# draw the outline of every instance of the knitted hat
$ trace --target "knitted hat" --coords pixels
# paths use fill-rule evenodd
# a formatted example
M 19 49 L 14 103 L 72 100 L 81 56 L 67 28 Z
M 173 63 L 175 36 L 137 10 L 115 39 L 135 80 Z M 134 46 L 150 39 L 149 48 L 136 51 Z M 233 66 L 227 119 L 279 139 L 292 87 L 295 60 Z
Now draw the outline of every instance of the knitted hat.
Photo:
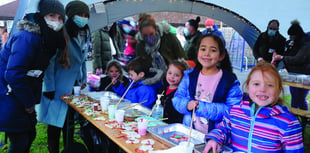
M 213 20 L 211 19 L 207 19 L 205 22 L 205 26 L 213 26 L 214 24 Z
M 66 14 L 68 17 L 69 18 L 73 17 L 73 16 L 78 14 L 85 13 L 89 16 L 89 9 L 88 5 L 81 1 L 79 1 L 75 0 L 77 1 L 72 1 L 68 3 L 65 9 L 66 13 Z
M 288 35 L 297 35 L 301 36 L 305 34 L 302 28 L 297 20 L 295 20 L 291 22 L 292 25 L 291 26 L 288 30 Z
M 39 14 L 43 17 L 48 14 L 51 13 L 55 13 L 60 14 L 63 18 L 64 20 L 65 16 L 65 12 L 63 4 L 57 0 L 41 0 L 39 4 L 39 10 L 40 10 Z

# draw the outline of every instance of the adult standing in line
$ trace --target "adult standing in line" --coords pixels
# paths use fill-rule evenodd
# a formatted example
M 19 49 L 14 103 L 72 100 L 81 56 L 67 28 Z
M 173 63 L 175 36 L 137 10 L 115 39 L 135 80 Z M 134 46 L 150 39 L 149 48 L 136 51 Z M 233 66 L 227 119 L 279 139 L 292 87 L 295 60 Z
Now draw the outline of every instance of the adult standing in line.
M 200 20 L 200 18 L 198 15 L 195 20 L 193 19 L 188 20 L 185 24 L 184 34 L 186 39 L 186 42 L 184 46 L 184 50 L 187 55 L 188 59 L 191 60 L 196 60 L 197 58 L 197 53 L 196 55 L 197 47 L 197 42 L 200 37 L 202 34 L 198 29 L 199 24 Z
M 92 33 L 92 44 L 93 54 L 92 54 L 94 59 L 93 60 L 93 73 L 100 75 L 104 73 L 106 67 L 108 62 L 113 59 L 112 51 L 111 51 L 113 46 L 111 46 L 109 32 L 108 26 L 105 27 L 96 31 Z
M 269 22 L 266 31 L 260 34 L 257 39 L 254 45 L 253 50 L 253 54 L 255 58 L 258 62 L 263 60 L 269 63 L 273 62 L 272 61 L 273 55 L 275 53 L 279 55 L 283 55 L 285 48 L 286 39 L 279 33 L 279 21 L 275 19 L 274 19 L 270 21 Z M 277 65 L 276 63 L 273 64 Z
M 48 148 L 50 153 L 59 153 L 59 144 L 60 132 L 63 132 L 64 147 L 70 146 L 72 142 L 74 129 L 73 125 L 74 117 L 74 110 L 67 105 L 59 96 L 63 95 L 72 94 L 73 86 L 81 86 L 82 90 L 86 85 L 86 64 L 87 56 L 91 34 L 88 26 L 89 12 L 88 5 L 81 1 L 70 1 L 65 8 L 65 11 L 68 18 L 65 24 L 65 34 L 67 42 L 67 46 L 64 52 L 61 52 L 51 59 L 50 64 L 44 77 L 43 88 L 43 94 L 40 105 L 38 109 L 38 121 L 48 124 L 47 132 L 48 140 Z M 66 126 L 70 126 L 68 132 Z
M 136 36 L 137 41 L 136 48 L 136 53 L 137 57 L 142 56 L 152 62 L 152 67 L 161 70 L 165 72 L 167 69 L 167 64 L 171 61 L 180 58 L 186 58 L 185 53 L 180 43 L 174 34 L 170 33 L 170 26 L 166 23 L 156 23 L 154 18 L 150 15 L 146 14 L 141 14 L 139 20 L 139 31 Z
M 275 56 L 275 60 L 278 61 L 282 60 L 288 72 L 303 74 L 305 74 L 309 75 L 310 73 L 310 37 L 306 34 L 305 33 L 297 20 L 293 20 L 291 26 L 288 30 L 288 35 L 290 36 L 290 40 L 288 42 L 287 50 L 285 51 L 283 56 L 279 55 Z M 306 100 L 306 96 L 308 95 L 308 90 L 306 89 L 294 87 L 290 87 L 290 92 L 292 97 L 291 100 L 291 106 L 295 108 L 303 109 L 304 110 L 308 110 L 308 104 Z M 305 125 L 306 119 L 303 119 L 302 122 L 303 126 Z
M 19 21 L 17 25 L 20 31 L 12 35 L 0 52 L 0 131 L 5 131 L 10 141 L 9 153 L 29 153 L 31 145 L 36 135 L 36 131 L 35 127 L 37 122 L 36 117 L 36 113 L 34 109 L 36 103 L 40 102 L 43 75 L 45 70 L 48 66 L 50 58 L 53 57 L 58 49 L 64 50 L 66 44 L 62 29 L 65 16 L 64 6 L 57 0 L 41 0 L 38 5 L 39 13 L 35 13 L 31 15 L 27 15 L 24 20 Z

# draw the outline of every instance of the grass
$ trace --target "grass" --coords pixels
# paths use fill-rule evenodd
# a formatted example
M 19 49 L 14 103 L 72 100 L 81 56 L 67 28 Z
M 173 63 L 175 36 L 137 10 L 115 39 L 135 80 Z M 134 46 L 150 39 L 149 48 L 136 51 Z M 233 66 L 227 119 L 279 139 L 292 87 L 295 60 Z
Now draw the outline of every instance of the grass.
M 37 134 L 35 139 L 31 147 L 30 153 L 48 153 L 47 142 L 47 132 L 46 134 L 47 128 L 47 124 L 39 123 L 36 126 Z M 83 142 L 79 135 L 75 134 L 74 135 L 74 139 L 75 141 L 83 143 Z M 63 144 L 63 140 L 61 135 L 60 142 L 60 152 L 62 151 L 64 147 Z M 8 149 L 8 147 L 2 147 L 2 149 L 0 149 L 0 153 L 7 153 Z M 4 133 L 1 132 L 0 135 L 0 141 L 4 142 Z
M 31 153 L 48 153 L 47 144 L 47 135 L 46 133 L 47 125 L 42 123 L 38 123 L 36 127 L 37 131 L 37 135 L 31 147 Z M 304 136 L 304 142 L 305 152 L 310 152 L 310 138 L 309 140 L 310 134 L 310 129 L 309 124 L 305 131 Z M 286 95 L 284 96 L 285 102 L 284 100 L 284 105 L 289 106 L 290 106 L 291 95 Z M 79 135 L 75 134 L 74 137 L 74 139 L 75 141 L 83 143 L 83 142 Z M 61 135 L 60 142 L 60 149 L 62 152 L 63 148 L 63 142 L 62 137 Z M 0 141 L 4 142 L 4 134 L 2 131 L 0 134 Z M 5 148 L 0 149 L 0 153 L 5 153 L 8 151 L 7 147 Z M 310 101 L 310 93 L 307 97 L 307 100 Z M 78 127 L 75 128 L 78 129 Z

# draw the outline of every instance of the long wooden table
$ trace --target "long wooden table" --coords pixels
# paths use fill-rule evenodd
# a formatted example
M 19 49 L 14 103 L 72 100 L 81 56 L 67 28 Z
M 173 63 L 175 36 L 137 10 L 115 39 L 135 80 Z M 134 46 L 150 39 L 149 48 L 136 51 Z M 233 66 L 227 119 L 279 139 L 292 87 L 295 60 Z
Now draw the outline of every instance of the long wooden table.
M 288 86 L 300 88 L 306 89 L 310 89 L 310 86 L 298 83 L 288 82 L 282 82 L 284 86 Z
M 126 143 L 126 142 L 127 141 L 120 137 L 125 135 L 126 134 L 121 134 L 121 130 L 119 129 L 113 129 L 106 126 L 105 127 L 105 123 L 108 121 L 101 121 L 92 119 L 92 117 L 85 114 L 84 112 L 84 108 L 78 107 L 71 103 L 71 100 L 67 98 L 63 98 L 66 96 L 61 96 L 61 100 L 62 98 L 68 105 L 74 109 L 86 119 L 95 126 L 107 136 L 114 142 L 124 150 L 124 151 L 132 153 L 136 152 L 135 150 L 142 145 L 141 143 L 133 144 Z M 152 150 L 162 150 L 170 148 L 167 144 L 164 143 L 159 141 L 153 137 L 153 136 L 148 133 L 144 136 L 141 136 L 141 138 L 139 138 L 140 142 L 143 140 L 148 139 L 152 139 L 156 142 L 155 143 L 153 146 L 154 149 Z M 100 116 L 104 116 L 107 120 L 108 119 L 108 115 L 104 113 L 101 113 Z

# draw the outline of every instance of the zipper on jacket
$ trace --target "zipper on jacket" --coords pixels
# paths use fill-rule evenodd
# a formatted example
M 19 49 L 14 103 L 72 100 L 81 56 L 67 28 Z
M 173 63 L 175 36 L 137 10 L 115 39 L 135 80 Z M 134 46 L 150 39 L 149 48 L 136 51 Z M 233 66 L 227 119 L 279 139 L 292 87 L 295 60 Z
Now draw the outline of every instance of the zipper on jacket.
M 255 120 L 258 113 L 262 107 L 259 107 L 255 113 L 255 103 L 253 103 L 250 110 L 251 120 L 250 124 L 251 124 L 249 133 L 248 142 L 248 153 L 249 153 L 253 152 L 251 150 L 252 139 L 252 136 L 254 129 Z

